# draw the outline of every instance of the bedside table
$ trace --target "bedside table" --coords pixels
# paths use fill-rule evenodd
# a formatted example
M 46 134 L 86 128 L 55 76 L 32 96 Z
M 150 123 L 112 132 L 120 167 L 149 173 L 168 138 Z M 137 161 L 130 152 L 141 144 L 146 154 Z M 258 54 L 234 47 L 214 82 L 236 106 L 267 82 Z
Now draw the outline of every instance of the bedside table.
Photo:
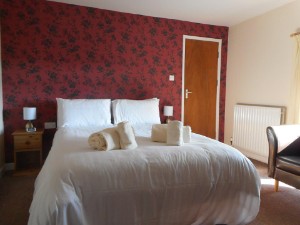
M 23 130 L 19 129 L 12 133 L 13 137 L 14 149 L 14 169 L 17 170 L 18 168 L 18 162 L 17 157 L 18 153 L 33 152 L 38 152 L 39 154 L 39 164 L 41 167 L 42 163 L 42 159 L 43 141 L 43 136 L 44 130 L 42 129 L 37 129 L 37 131 L 33 132 L 26 132 L 26 131 L 22 129 Z

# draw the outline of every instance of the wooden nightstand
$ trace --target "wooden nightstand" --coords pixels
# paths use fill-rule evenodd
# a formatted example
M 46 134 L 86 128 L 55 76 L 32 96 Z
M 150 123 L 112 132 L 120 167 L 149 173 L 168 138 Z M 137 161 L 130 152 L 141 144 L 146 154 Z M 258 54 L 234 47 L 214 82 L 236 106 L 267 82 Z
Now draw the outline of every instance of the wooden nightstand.
M 12 133 L 13 137 L 14 149 L 14 169 L 17 170 L 18 168 L 18 162 L 17 158 L 18 153 L 33 152 L 38 152 L 39 154 L 39 164 L 41 167 L 42 163 L 42 159 L 43 141 L 43 136 L 44 130 L 42 129 L 37 129 L 37 131 L 33 132 L 27 132 L 24 130 L 19 129 Z

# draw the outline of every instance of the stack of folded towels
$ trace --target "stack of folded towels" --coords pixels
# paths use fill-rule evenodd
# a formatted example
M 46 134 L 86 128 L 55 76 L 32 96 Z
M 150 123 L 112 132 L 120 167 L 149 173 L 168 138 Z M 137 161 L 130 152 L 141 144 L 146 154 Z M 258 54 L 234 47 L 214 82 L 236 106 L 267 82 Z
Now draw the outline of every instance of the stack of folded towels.
M 189 126 L 183 126 L 182 121 L 178 121 L 174 120 L 176 121 L 171 121 L 167 124 L 154 124 L 152 127 L 151 140 L 155 142 L 167 143 L 167 145 L 175 145 L 180 146 L 191 141 L 191 127 Z
M 89 136 L 88 142 L 90 146 L 94 149 L 102 151 L 106 151 L 118 149 L 133 149 L 137 147 L 137 143 L 135 139 L 135 135 L 132 127 L 129 122 L 120 122 L 116 127 L 110 128 L 105 129 L 99 132 L 94 133 Z

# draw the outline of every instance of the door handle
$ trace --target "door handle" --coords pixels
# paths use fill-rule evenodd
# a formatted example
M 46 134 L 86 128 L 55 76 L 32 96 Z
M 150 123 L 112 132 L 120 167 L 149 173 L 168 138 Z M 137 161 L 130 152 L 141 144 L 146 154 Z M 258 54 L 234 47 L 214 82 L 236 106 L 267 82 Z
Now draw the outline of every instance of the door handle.
M 185 91 L 185 98 L 188 99 L 188 95 L 192 93 L 192 92 L 187 89 Z

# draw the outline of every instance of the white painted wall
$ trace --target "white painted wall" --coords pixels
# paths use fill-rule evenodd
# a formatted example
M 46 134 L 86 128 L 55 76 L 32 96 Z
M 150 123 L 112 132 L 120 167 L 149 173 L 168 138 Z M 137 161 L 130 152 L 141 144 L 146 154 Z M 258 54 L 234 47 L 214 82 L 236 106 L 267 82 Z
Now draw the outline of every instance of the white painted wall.
M 3 116 L 3 103 L 2 86 L 2 66 L 1 64 L 2 60 L 0 60 L 0 178 L 4 170 L 4 162 L 5 164 L 4 155 L 4 133 Z M 1 57 L 1 37 L 0 39 L 0 59 Z M 1 26 L 0 28 L 0 38 L 1 36 Z
M 225 129 L 224 142 L 229 144 L 233 129 L 233 108 L 236 103 L 243 103 L 273 105 L 288 106 L 289 91 L 293 74 L 294 46 L 294 41 L 290 36 L 290 34 L 300 30 L 300 0 L 294 2 L 247 21 L 235 26 L 229 28 L 228 62 L 227 69 L 227 82 L 226 95 L 225 118 Z

